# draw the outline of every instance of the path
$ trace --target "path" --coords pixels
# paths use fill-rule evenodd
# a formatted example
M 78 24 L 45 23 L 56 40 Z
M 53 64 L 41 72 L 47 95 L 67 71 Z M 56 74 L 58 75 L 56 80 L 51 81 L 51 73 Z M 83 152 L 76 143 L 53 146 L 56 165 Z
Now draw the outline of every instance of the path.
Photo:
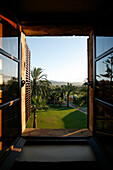
M 86 112 L 84 109 L 77 107 L 72 103 L 70 101 L 69 106 L 74 108 L 84 113 L 85 114 L 87 114 L 87 110 Z

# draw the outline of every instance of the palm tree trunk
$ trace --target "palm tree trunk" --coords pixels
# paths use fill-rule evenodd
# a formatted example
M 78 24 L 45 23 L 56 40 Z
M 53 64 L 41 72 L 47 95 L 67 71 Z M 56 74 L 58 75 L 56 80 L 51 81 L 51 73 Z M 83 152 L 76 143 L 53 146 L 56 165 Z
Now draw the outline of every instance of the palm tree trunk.
M 69 107 L 69 92 L 67 95 L 67 107 Z
M 73 102 L 74 104 L 74 99 L 75 99 L 73 94 Z
M 36 109 L 34 109 L 34 121 L 33 128 L 37 128 L 37 116 Z
M 53 106 L 55 106 L 55 95 L 54 97 L 54 101 Z

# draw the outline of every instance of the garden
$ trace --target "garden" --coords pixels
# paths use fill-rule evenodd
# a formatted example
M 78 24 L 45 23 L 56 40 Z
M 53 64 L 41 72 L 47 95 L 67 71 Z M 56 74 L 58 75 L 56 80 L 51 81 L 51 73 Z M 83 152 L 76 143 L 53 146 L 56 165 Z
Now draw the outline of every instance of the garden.
M 78 109 L 78 108 L 82 107 L 87 108 L 87 91 L 85 86 L 84 85 L 80 86 L 76 86 L 70 83 L 68 83 L 65 85 L 52 85 L 50 81 L 48 80 L 47 79 L 47 75 L 43 74 L 43 69 L 39 68 L 34 68 L 31 72 L 32 79 L 31 82 L 31 115 L 28 122 L 26 127 L 29 128 L 51 129 L 79 129 L 86 128 L 87 126 L 87 114 L 86 114 Z M 71 107 L 73 103 L 74 107 Z
M 37 128 L 44 129 L 78 129 L 87 128 L 87 115 L 83 113 L 78 110 L 71 107 L 64 106 L 60 107 L 59 105 L 55 105 L 55 107 L 54 107 L 51 105 L 49 105 L 48 108 L 48 110 L 40 109 L 42 110 L 37 110 Z M 28 122 L 27 127 L 28 128 L 33 127 L 34 121 L 34 114 L 32 111 L 31 116 L 31 117 Z

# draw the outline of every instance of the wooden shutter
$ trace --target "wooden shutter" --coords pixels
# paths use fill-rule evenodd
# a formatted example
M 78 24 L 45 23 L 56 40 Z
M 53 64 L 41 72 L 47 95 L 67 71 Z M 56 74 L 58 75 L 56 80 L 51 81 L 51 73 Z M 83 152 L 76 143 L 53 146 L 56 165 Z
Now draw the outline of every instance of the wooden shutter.
M 30 75 L 30 61 L 31 53 L 29 48 L 27 44 L 26 42 L 26 60 L 25 64 L 26 70 L 26 91 L 25 102 L 26 116 L 26 124 L 29 119 L 31 114 L 31 112 L 30 114 L 31 110 L 31 90 Z

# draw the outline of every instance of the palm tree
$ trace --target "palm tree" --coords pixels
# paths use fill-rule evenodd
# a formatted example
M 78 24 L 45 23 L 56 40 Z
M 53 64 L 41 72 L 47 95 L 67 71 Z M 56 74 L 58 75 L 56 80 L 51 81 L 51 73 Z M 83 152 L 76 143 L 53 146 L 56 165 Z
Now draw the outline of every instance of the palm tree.
M 33 112 L 34 112 L 34 120 L 33 127 L 36 128 L 37 128 L 37 109 L 41 110 L 42 109 L 47 110 L 48 108 L 48 106 L 46 104 L 46 100 L 43 100 L 42 101 L 41 96 L 35 96 L 37 97 L 32 96 L 31 100 Z
M 32 99 L 31 104 L 32 102 L 32 106 L 34 113 L 34 119 L 33 128 L 37 128 L 37 114 L 36 110 L 38 109 L 38 97 L 33 97 L 32 95 L 31 101 Z
M 32 96 L 37 96 L 40 90 L 39 89 L 39 84 L 41 84 L 41 79 L 42 81 L 46 79 L 48 77 L 44 74 L 41 73 L 43 72 L 42 68 L 35 68 L 31 71 L 32 81 Z
M 48 95 L 48 89 L 51 83 L 47 80 L 47 75 L 45 74 L 41 74 L 43 73 L 43 69 L 41 68 L 34 68 L 31 72 L 32 79 L 31 84 L 31 94 L 32 98 L 31 96 L 32 102 L 31 100 L 33 110 L 34 112 L 34 126 L 32 127 L 36 128 L 37 126 L 37 116 L 36 109 L 42 109 L 42 108 L 46 110 L 47 110 L 46 101 L 47 103 L 46 99 Z
M 53 106 L 55 106 L 56 100 L 58 97 L 58 92 L 55 90 L 52 91 L 53 102 Z
M 59 106 L 61 107 L 62 104 L 64 100 L 61 98 L 63 97 L 59 97 Z
M 62 100 L 64 100 L 64 96 L 66 93 L 66 85 L 61 85 L 61 96 Z
M 75 87 L 75 85 L 74 87 L 71 83 L 67 83 L 67 85 L 65 86 L 67 93 L 67 107 L 69 107 L 69 96 L 71 92 L 72 92 Z
M 60 85 L 62 86 L 58 86 L 57 85 L 56 90 L 58 94 L 59 102 L 60 108 L 64 100 L 64 95 L 66 92 L 66 90 L 65 85 Z
M 74 99 L 75 99 L 74 95 L 77 94 L 75 95 L 79 94 L 77 92 L 78 87 L 73 86 L 73 88 L 71 92 L 71 93 L 73 96 L 73 102 L 74 104 Z
M 49 87 L 51 83 L 47 80 L 47 75 L 45 74 L 41 74 L 43 73 L 43 69 L 41 68 L 35 68 L 31 71 L 32 81 L 31 85 L 32 89 L 32 93 L 31 91 L 32 96 L 40 96 L 44 99 L 47 95 L 48 91 L 48 87 Z

